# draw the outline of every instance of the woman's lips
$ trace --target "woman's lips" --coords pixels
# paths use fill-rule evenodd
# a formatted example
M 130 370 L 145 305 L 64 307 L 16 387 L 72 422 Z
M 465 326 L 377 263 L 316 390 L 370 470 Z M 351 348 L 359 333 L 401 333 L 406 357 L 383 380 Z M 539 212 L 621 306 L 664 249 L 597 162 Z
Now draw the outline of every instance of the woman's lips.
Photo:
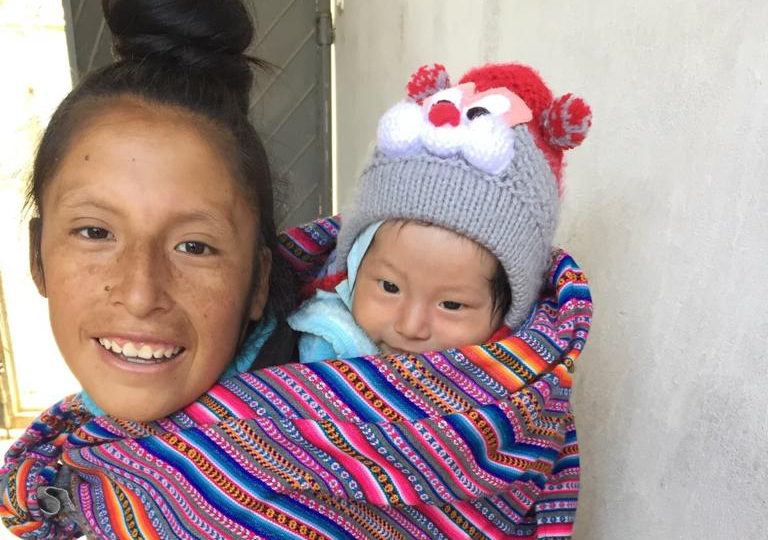
M 145 340 L 134 340 L 113 336 L 94 338 L 101 348 L 111 353 L 116 357 L 124 361 L 137 364 L 155 364 L 162 363 L 172 360 L 184 352 L 185 348 L 181 346 L 171 343 Z

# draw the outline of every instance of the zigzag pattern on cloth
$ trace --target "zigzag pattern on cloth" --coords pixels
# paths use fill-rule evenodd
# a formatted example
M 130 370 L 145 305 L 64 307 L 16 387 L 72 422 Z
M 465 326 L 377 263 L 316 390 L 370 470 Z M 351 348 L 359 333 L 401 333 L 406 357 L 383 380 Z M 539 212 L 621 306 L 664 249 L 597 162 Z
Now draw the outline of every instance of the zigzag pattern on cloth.
M 0 514 L 9 530 L 25 538 L 71 538 L 83 532 L 98 538 L 157 538 L 436 539 L 569 538 L 572 532 L 579 484 L 578 447 L 570 403 L 572 369 L 587 339 L 592 309 L 586 278 L 572 259 L 562 251 L 555 251 L 545 293 L 527 322 L 518 331 L 495 343 L 416 355 L 373 356 L 308 364 L 286 364 L 222 380 L 195 402 L 170 417 L 146 424 L 89 415 L 77 397 L 66 398 L 41 415 L 6 455 Z M 306 283 L 312 280 L 333 247 L 339 221 L 326 219 L 286 232 L 281 239 L 283 253 Z M 69 490 L 78 511 L 47 515 L 41 508 L 36 493 L 59 482 L 62 467 L 70 476 Z

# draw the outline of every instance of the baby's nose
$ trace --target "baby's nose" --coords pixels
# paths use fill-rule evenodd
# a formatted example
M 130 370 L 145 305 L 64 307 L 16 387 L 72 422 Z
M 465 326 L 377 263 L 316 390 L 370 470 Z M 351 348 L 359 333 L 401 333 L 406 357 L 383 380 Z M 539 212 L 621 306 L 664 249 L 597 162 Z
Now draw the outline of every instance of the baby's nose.
M 428 316 L 424 309 L 411 303 L 403 307 L 393 328 L 402 336 L 407 339 L 416 340 L 424 340 L 430 338 L 430 332 Z
M 439 127 L 448 124 L 455 127 L 459 125 L 461 116 L 460 112 L 456 106 L 450 101 L 440 101 L 431 106 L 428 116 L 429 120 L 434 126 Z

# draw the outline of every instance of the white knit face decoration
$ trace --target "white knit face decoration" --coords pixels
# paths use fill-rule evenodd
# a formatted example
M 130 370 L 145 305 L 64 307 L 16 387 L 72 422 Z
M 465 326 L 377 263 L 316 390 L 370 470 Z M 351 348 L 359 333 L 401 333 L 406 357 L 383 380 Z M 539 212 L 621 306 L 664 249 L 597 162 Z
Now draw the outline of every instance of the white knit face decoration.
M 480 93 L 475 92 L 475 84 L 470 82 L 439 91 L 429 97 L 420 105 L 411 100 L 400 102 L 387 111 L 380 120 L 378 128 L 378 147 L 385 154 L 393 157 L 410 155 L 422 149 L 441 158 L 460 155 L 473 166 L 487 173 L 495 175 L 505 170 L 514 156 L 514 136 L 511 127 L 532 120 L 531 110 L 521 98 L 506 88 L 493 88 Z

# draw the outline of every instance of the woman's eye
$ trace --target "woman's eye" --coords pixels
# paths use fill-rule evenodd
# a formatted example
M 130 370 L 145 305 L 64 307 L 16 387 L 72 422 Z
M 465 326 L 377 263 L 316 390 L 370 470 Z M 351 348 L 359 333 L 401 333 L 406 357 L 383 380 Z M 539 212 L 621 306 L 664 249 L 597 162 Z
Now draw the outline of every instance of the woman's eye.
M 392 294 L 396 294 L 400 291 L 398 286 L 390 281 L 384 280 L 379 280 L 379 286 L 387 293 Z
M 175 249 L 178 251 L 192 255 L 209 255 L 213 253 L 212 248 L 206 244 L 202 242 L 196 241 L 186 241 L 178 244 Z
M 75 232 L 80 236 L 89 240 L 100 240 L 109 239 L 111 235 L 109 231 L 103 228 L 99 227 L 83 227 L 75 230 Z
M 461 303 L 453 301 L 443 301 L 440 306 L 447 310 L 451 311 L 455 311 L 459 310 L 464 306 Z

